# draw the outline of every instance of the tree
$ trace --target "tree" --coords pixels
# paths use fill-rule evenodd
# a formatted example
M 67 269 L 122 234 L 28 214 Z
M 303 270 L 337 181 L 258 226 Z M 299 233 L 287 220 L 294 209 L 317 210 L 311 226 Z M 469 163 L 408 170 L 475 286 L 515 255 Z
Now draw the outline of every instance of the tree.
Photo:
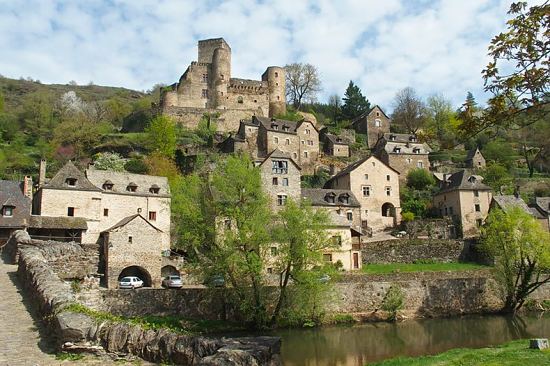
M 416 190 L 425 190 L 430 188 L 435 185 L 435 180 L 432 174 L 426 170 L 420 168 L 416 168 L 408 172 L 406 180 L 407 186 Z
M 340 97 L 336 94 L 334 94 L 330 96 L 329 97 L 328 105 L 329 109 L 329 117 L 332 124 L 336 125 L 337 121 L 341 114 L 341 107 L 342 109 L 341 101 Z
M 350 79 L 350 81 L 343 98 L 344 103 L 342 107 L 342 119 L 348 120 L 352 120 L 370 109 L 370 102 L 362 94 L 360 88 L 356 85 Z
M 452 108 L 451 102 L 442 96 L 442 95 L 431 95 L 427 100 L 426 117 L 426 124 L 427 130 L 424 135 L 434 136 L 441 147 L 449 148 L 455 145 L 458 131 L 457 127 L 459 123 Z
M 514 133 L 514 135 L 519 144 L 520 152 L 526 163 L 529 171 L 529 177 L 533 177 L 536 164 L 544 160 L 550 150 L 550 127 L 546 121 L 538 121 L 527 127 L 522 128 Z
M 286 94 L 288 102 L 291 103 L 296 110 L 300 110 L 303 102 L 312 102 L 316 100 L 316 95 L 321 89 L 321 83 L 318 71 L 316 67 L 310 64 L 297 63 L 293 63 L 285 66 L 286 76 Z
M 484 178 L 483 183 L 489 186 L 496 192 L 501 192 L 501 194 L 505 194 L 502 190 L 511 185 L 512 181 L 512 178 L 506 167 L 500 164 L 496 163 L 490 163 L 482 170 L 481 174 Z
M 407 87 L 398 92 L 395 97 L 394 104 L 394 110 L 392 114 L 392 118 L 394 123 L 404 129 L 407 133 L 416 134 L 418 130 L 422 128 L 426 120 L 426 109 L 424 104 L 413 88 Z
M 94 168 L 101 170 L 109 170 L 121 172 L 125 170 L 126 159 L 124 159 L 117 153 L 104 152 L 106 153 L 99 153 L 95 155 L 94 162 Z
M 173 158 L 176 148 L 176 129 L 174 121 L 169 117 L 165 115 L 159 115 L 151 120 L 145 131 L 147 134 L 147 141 L 150 149 L 159 153 L 169 158 Z
M 71 147 L 71 154 L 66 158 L 72 158 L 79 159 L 89 157 L 94 147 L 98 144 L 100 137 L 108 133 L 112 132 L 112 125 L 108 123 L 92 123 L 80 114 L 71 118 L 65 120 L 55 127 L 52 142 L 53 146 L 58 147 Z
M 500 164 L 504 166 L 508 169 L 510 169 L 514 162 L 514 157 L 517 154 L 509 143 L 501 139 L 495 139 L 488 142 L 482 150 L 482 152 L 486 160 L 495 162 Z
M 502 287 L 504 298 L 503 312 L 515 312 L 521 308 L 528 295 L 544 284 L 550 281 L 550 234 L 542 228 L 535 218 L 517 206 L 505 212 L 497 209 L 490 213 L 485 226 L 482 230 L 482 249 L 492 256 L 495 260 L 496 279 Z

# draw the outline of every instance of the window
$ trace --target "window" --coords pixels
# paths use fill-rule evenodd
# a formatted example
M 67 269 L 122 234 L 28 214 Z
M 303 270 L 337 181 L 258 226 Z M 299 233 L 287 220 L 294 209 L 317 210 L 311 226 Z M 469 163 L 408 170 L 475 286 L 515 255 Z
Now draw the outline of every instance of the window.
M 290 145 L 290 139 L 287 138 L 285 141 L 286 145 Z
M 128 238 L 128 243 L 132 243 L 133 242 L 133 238 L 134 237 L 130 236 Z
M 289 131 L 289 127 L 287 126 L 283 126 L 283 130 L 284 132 L 288 132 Z
M 288 174 L 288 163 L 287 161 L 279 160 L 273 160 L 272 163 L 272 173 L 277 174 Z
M 370 175 L 366 174 L 364 176 L 366 181 L 367 179 L 368 181 L 369 176 Z
M 286 204 L 287 198 L 287 196 L 285 195 L 277 195 L 277 204 L 278 206 L 282 206 Z
M 392 150 L 396 153 L 401 153 L 401 148 L 399 147 L 394 147 L 394 150 Z
M 381 120 L 379 119 L 375 119 L 375 127 L 381 127 Z
M 323 254 L 323 260 L 326 262 L 332 262 L 332 254 Z
M 268 267 L 267 269 L 267 273 L 270 274 L 274 273 L 273 272 L 273 268 L 272 267 Z
M 77 179 L 75 178 L 67 178 L 66 180 L 66 184 L 69 186 L 73 187 L 76 186 Z
M 412 159 L 411 158 L 407 158 L 407 162 L 408 164 L 412 163 Z
M 481 227 L 483 223 L 482 219 L 476 219 L 476 223 L 478 227 Z
M 297 159 L 297 153 L 293 153 L 293 158 L 296 159 Z
M 155 185 L 155 186 L 150 187 L 149 192 L 153 194 L 159 194 L 160 189 L 159 187 Z
M 364 197 L 370 197 L 371 193 L 371 186 L 362 186 L 362 192 Z
M 208 81 L 208 74 L 202 74 L 202 81 L 203 83 L 207 83 Z
M 67 212 L 67 216 L 74 216 L 75 210 L 75 208 L 73 207 L 68 207 Z
M 337 235 L 336 236 L 332 236 L 331 241 L 332 239 L 332 243 L 336 246 L 340 246 L 342 245 L 342 241 L 341 236 Z
M 224 74 L 220 74 L 220 78 L 223 82 L 224 78 Z
M 6 217 L 10 217 L 13 216 L 13 212 L 15 207 L 13 206 L 4 206 L 2 210 L 2 215 Z
M 418 148 L 414 148 L 413 151 L 414 154 L 419 154 L 420 153 L 420 149 Z
M 385 187 L 385 191 L 387 196 L 391 196 L 391 187 Z
M 127 187 L 126 190 L 129 192 L 136 192 L 137 188 L 137 185 L 135 183 L 131 182 Z
M 109 209 L 105 208 L 104 210 L 103 208 L 103 216 L 107 217 L 109 214 Z
M 376 116 L 380 116 L 380 112 L 376 112 Z
M 419 168 L 423 168 L 423 162 L 422 161 L 418 161 L 417 163 L 417 167 Z
M 335 203 L 335 194 L 331 192 L 332 193 L 328 193 L 325 197 L 326 202 L 331 203 Z
M 273 177 L 272 180 L 272 185 L 278 185 L 278 179 L 277 177 Z
M 449 214 L 452 215 L 453 215 L 453 207 L 449 207 Z
M 204 98 L 208 98 L 208 90 L 206 89 L 202 89 L 202 92 L 201 97 Z
M 156 221 L 156 218 L 157 216 L 155 211 L 149 211 L 149 220 L 152 221 Z
M 476 212 L 480 212 L 481 210 L 480 209 L 480 205 L 479 204 L 475 204 L 475 210 Z
M 354 220 L 353 219 L 353 213 L 350 211 L 348 211 L 346 217 L 347 215 L 347 220 L 350 221 Z
M 478 190 L 474 190 L 474 195 L 475 197 L 479 197 L 479 191 Z
M 272 256 L 276 256 L 278 254 L 278 250 L 277 247 L 272 246 L 271 248 L 270 246 L 270 253 Z
M 224 227 L 226 230 L 230 230 L 232 226 L 232 222 L 231 219 L 225 219 L 224 222 Z
M 367 209 L 365 210 L 364 211 L 365 216 L 368 216 L 369 210 Z
M 305 133 L 309 135 L 311 133 L 310 129 L 305 129 Z
M 304 151 L 304 157 L 307 158 L 308 156 L 308 152 L 306 151 Z
M 339 197 L 339 201 L 343 203 L 344 204 L 349 204 L 349 195 L 347 194 L 341 194 Z
M 445 207 L 445 216 L 449 215 L 448 214 L 448 209 L 449 208 Z
M 278 76 L 278 72 L 275 72 L 274 75 L 277 79 Z
M 106 190 L 107 190 L 111 191 L 113 188 L 114 184 L 112 182 L 108 181 L 106 181 L 103 185 L 103 189 Z
M 313 146 L 314 144 L 313 140 L 308 140 L 308 145 Z
M 278 137 L 275 136 L 274 139 L 274 143 L 277 144 L 279 143 L 279 141 Z
M 288 178 L 283 178 L 282 181 L 282 185 L 284 186 L 288 186 L 289 184 Z
M 386 175 L 386 180 L 389 181 L 390 181 L 390 175 Z
M 278 130 L 278 125 L 276 124 L 271 124 L 271 128 L 274 130 Z

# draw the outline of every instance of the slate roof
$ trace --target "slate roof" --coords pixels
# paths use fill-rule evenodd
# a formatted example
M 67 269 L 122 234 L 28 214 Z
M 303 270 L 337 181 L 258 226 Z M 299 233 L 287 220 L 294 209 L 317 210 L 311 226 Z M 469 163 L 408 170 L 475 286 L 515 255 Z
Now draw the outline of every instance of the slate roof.
M 263 127 L 269 131 L 271 131 L 283 133 L 296 134 L 298 128 L 302 123 L 309 122 L 317 132 L 319 132 L 318 128 L 313 121 L 309 121 L 304 119 L 298 122 L 266 117 L 258 116 L 253 116 L 250 124 L 255 125 L 261 124 Z M 284 131 L 283 127 L 288 127 L 288 131 Z M 273 125 L 277 125 L 279 127 L 275 130 Z
M 379 105 L 375 105 L 367 111 L 363 113 L 354 119 L 351 123 L 354 124 L 361 119 L 367 116 L 374 110 L 377 108 L 381 111 L 381 112 L 386 118 L 390 119 L 390 118 Z
M 427 144 L 421 143 L 404 143 L 389 141 L 385 142 L 384 150 L 391 154 L 402 154 L 421 155 L 425 155 L 431 153 L 431 148 Z
M 539 212 L 535 209 L 529 207 L 521 197 L 517 197 L 514 195 L 493 195 L 493 201 L 498 207 L 504 211 L 506 211 L 514 207 L 519 207 L 525 212 L 537 218 L 544 218 L 544 216 Z
M 4 206 L 14 206 L 13 216 L 8 217 L 4 217 L 0 211 L 0 228 L 19 228 L 26 227 L 31 214 L 31 200 L 23 194 L 21 187 L 22 183 L 15 181 L 0 180 L 0 210 Z
M 371 158 L 372 158 L 376 159 L 379 163 L 384 165 L 398 174 L 400 174 L 398 171 L 391 167 L 386 164 L 374 156 L 372 155 L 363 158 L 349 165 L 341 171 L 332 177 L 325 183 L 325 187 L 327 187 L 327 184 L 335 179 L 336 179 L 349 173 L 354 170 L 366 161 Z
M 43 186 L 43 188 L 52 189 L 77 190 L 86 191 L 102 191 L 98 187 L 93 184 L 88 179 L 72 162 L 73 161 L 68 161 L 55 175 L 50 181 Z M 66 183 L 68 178 L 76 179 L 75 186 L 70 186 Z
M 535 200 L 535 204 L 539 210 L 543 212 L 547 215 L 549 215 L 550 213 L 550 197 L 536 197 Z
M 336 144 L 345 145 L 349 145 L 350 143 L 347 139 L 331 134 L 325 134 L 326 137 L 331 143 Z
M 103 231 L 104 232 L 109 232 L 126 225 L 138 217 L 144 221 L 149 225 L 156 230 L 160 232 L 163 232 L 152 224 L 142 216 L 139 214 L 136 214 L 126 217 L 121 220 L 116 224 L 109 228 Z
M 389 133 L 384 133 L 383 138 L 387 141 L 405 143 L 409 142 L 410 143 L 420 143 L 418 140 L 417 136 L 416 136 L 412 134 Z
M 490 187 L 482 183 L 482 177 L 477 175 L 473 175 L 464 170 L 461 170 L 450 175 L 446 179 L 442 184 L 441 190 L 437 194 L 455 190 L 491 190 Z
M 167 197 L 171 196 L 168 181 L 166 177 L 136 174 L 125 172 L 119 172 L 104 170 L 100 170 L 96 169 L 92 166 L 86 170 L 86 176 L 93 185 L 105 193 L 111 193 L 144 196 Z M 112 190 L 103 190 L 103 185 L 107 182 L 113 184 Z M 126 187 L 133 184 L 137 187 L 135 192 L 127 191 Z M 150 193 L 149 189 L 155 186 L 159 188 L 159 194 Z
M 350 190 L 334 189 L 312 188 L 303 188 L 301 192 L 301 197 L 310 200 L 313 206 L 321 206 L 336 207 L 340 206 L 351 207 L 360 207 L 360 204 L 356 198 Z M 349 200 L 347 204 L 342 202 L 339 198 L 346 193 L 349 197 Z M 329 194 L 334 194 L 335 198 L 335 203 L 331 203 L 326 200 L 327 195 L 331 195 Z
M 478 150 L 480 149 L 477 148 L 469 150 L 465 159 L 465 161 L 472 160 L 475 155 L 477 151 L 480 151 Z
M 62 216 L 60 217 L 38 216 L 30 216 L 29 227 L 33 228 L 52 229 L 68 229 L 87 230 L 87 223 L 85 218 L 79 217 L 66 217 Z

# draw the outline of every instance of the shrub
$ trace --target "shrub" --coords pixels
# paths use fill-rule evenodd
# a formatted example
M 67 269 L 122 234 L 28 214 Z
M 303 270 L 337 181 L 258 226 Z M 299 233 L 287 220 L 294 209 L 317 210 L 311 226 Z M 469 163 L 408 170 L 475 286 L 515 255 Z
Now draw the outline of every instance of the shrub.
M 143 159 L 137 158 L 133 158 L 127 162 L 124 166 L 125 170 L 131 173 L 142 174 L 147 174 L 148 172 L 148 168 Z
M 351 324 L 356 322 L 352 315 L 348 314 L 335 314 L 332 320 L 334 324 Z
M 402 212 L 401 214 L 403 221 L 407 222 L 410 221 L 414 220 L 415 216 L 416 215 L 412 212 Z
M 407 176 L 407 186 L 412 188 L 416 190 L 425 190 L 430 187 L 435 185 L 435 180 L 432 174 L 424 169 L 418 168 L 410 171 Z
M 385 311 L 389 313 L 388 320 L 391 321 L 396 321 L 398 311 L 403 308 L 404 302 L 404 295 L 399 285 L 393 283 L 390 287 L 384 297 L 381 308 Z

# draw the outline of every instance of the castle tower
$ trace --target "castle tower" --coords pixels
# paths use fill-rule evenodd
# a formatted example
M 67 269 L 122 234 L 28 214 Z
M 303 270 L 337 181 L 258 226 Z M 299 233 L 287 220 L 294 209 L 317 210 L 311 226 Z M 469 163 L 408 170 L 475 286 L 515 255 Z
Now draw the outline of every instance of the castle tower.
M 269 117 L 273 117 L 277 115 L 286 114 L 286 99 L 285 101 L 286 91 L 285 87 L 286 83 L 286 76 L 284 68 L 272 66 L 267 68 L 262 76 L 262 80 L 268 82 L 269 100 Z
M 213 39 L 202 40 L 198 41 L 198 63 L 212 63 L 213 61 L 214 52 L 217 48 L 221 48 L 226 49 L 231 53 L 231 49 L 223 38 L 217 38 Z
M 211 69 L 211 74 L 209 78 L 210 82 L 210 86 L 209 91 L 210 93 L 211 107 L 222 109 L 225 107 L 225 102 L 227 99 L 227 91 L 231 75 L 231 52 L 229 48 L 218 47 L 214 50 Z

